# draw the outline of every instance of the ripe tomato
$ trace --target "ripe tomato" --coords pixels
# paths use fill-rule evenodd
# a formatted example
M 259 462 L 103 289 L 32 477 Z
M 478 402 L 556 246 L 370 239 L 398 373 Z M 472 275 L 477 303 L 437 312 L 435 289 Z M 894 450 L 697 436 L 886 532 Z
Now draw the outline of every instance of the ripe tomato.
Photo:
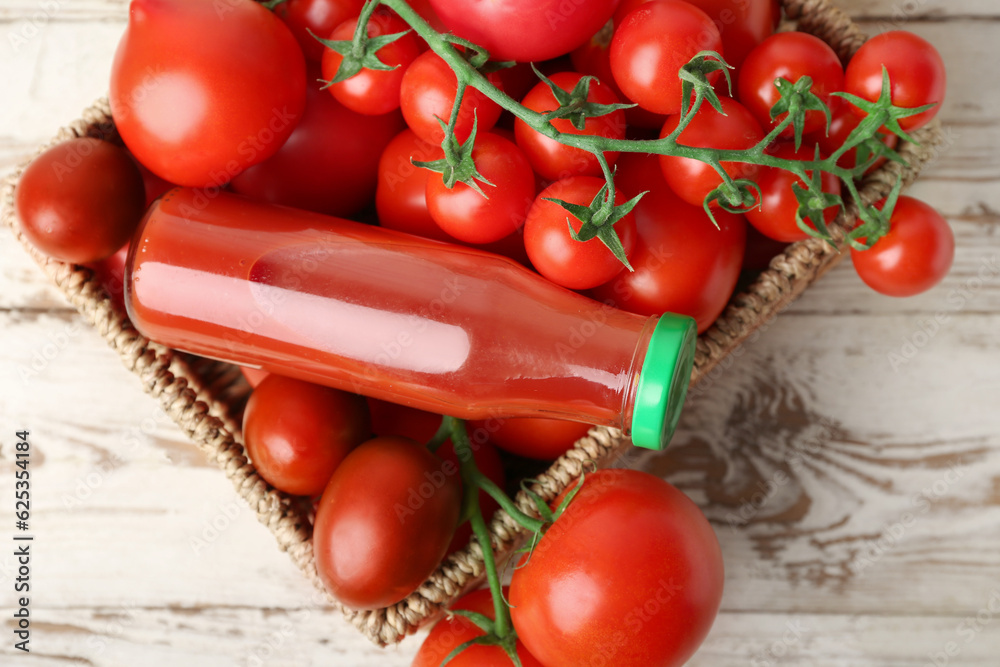
M 888 72 L 891 85 L 891 100 L 896 107 L 914 108 L 929 104 L 936 104 L 933 108 L 921 114 L 900 119 L 900 125 L 904 131 L 916 130 L 928 123 L 938 114 L 946 92 L 946 72 L 942 58 L 933 45 L 915 34 L 905 31 L 890 31 L 871 38 L 856 52 L 847 67 L 845 82 L 846 92 L 871 101 L 877 100 L 881 91 L 883 65 Z M 851 104 L 851 109 L 862 118 L 867 114 Z
M 321 90 L 317 70 L 308 85 L 307 105 L 301 121 L 281 149 L 266 161 L 248 169 L 233 179 L 231 186 L 234 191 L 262 201 L 343 217 L 353 215 L 369 204 L 376 191 L 379 158 L 382 150 L 403 127 L 398 111 L 378 116 L 359 114 L 343 106 L 332 96 Z
M 400 94 L 401 109 L 407 124 L 421 139 L 439 146 L 445 137 L 438 120 L 449 121 L 457 89 L 457 78 L 448 64 L 433 51 L 426 51 L 410 64 L 402 78 Z M 465 90 L 456 123 L 455 136 L 462 143 L 470 136 L 475 121 L 477 132 L 484 132 L 492 128 L 500 117 L 501 107 L 471 86 Z M 490 73 L 487 78 L 496 86 L 502 89 L 502 82 L 498 73 Z
M 788 243 L 806 239 L 810 236 L 797 226 L 796 215 L 799 205 L 792 188 L 795 183 L 804 188 L 805 183 L 791 172 L 781 169 L 765 167 L 760 170 L 756 180 L 761 192 L 760 206 L 747 209 L 746 219 L 759 231 L 766 236 L 777 241 Z M 812 149 L 804 146 L 797 152 L 793 143 L 789 142 L 776 147 L 773 154 L 777 157 L 793 160 L 807 161 L 813 159 L 815 153 Z M 835 175 L 823 172 L 821 176 L 822 191 L 839 195 L 841 191 L 841 182 Z M 831 223 L 840 211 L 835 206 L 825 210 L 824 217 L 827 223 Z M 808 219 L 807 224 L 813 225 Z
M 513 572 L 510 590 L 511 613 L 516 630 L 525 647 L 548 667 L 572 667 L 599 662 L 617 667 L 679 667 L 694 653 L 708 632 L 717 613 L 723 590 L 723 560 L 716 536 L 701 511 L 683 493 L 661 479 L 639 471 L 616 469 L 591 473 L 561 518 L 547 531 L 531 555 Z
M 524 62 L 548 60 L 569 52 L 587 40 L 611 17 L 619 0 L 573 0 L 572 4 L 561 0 L 446 0 L 431 0 L 431 5 L 446 27 L 453 33 L 487 49 L 492 59 L 497 61 L 512 60 Z
M 125 309 L 124 298 L 124 272 L 130 243 L 126 243 L 120 249 L 110 256 L 102 260 L 88 264 L 93 271 L 96 279 L 106 293 L 122 313 Z
M 498 447 L 508 452 L 529 458 L 541 460 L 554 460 L 573 447 L 577 440 L 585 436 L 592 427 L 590 424 L 556 419 L 540 418 L 495 418 L 470 423 L 470 430 L 473 434 L 483 432 Z
M 126 145 L 139 161 L 168 182 L 190 187 L 223 186 L 245 169 L 272 156 L 290 136 L 305 107 L 305 57 L 289 30 L 273 13 L 251 0 L 236 0 L 217 4 L 194 0 L 132 0 L 128 27 L 116 51 L 111 73 L 110 104 L 115 123 Z
M 251 387 L 255 388 L 266 378 L 270 375 L 270 373 L 262 369 L 241 366 L 240 370 L 246 380 Z
M 720 114 L 708 104 L 704 104 L 679 137 L 678 142 L 683 145 L 738 150 L 751 148 L 765 138 L 760 126 L 749 111 L 735 100 L 723 97 L 720 101 L 725 115 Z M 712 167 L 697 160 L 674 156 L 660 156 L 660 165 L 668 185 L 687 203 L 701 207 L 705 197 L 722 183 L 722 179 Z M 734 179 L 752 178 L 757 167 L 738 162 L 722 162 L 723 169 Z M 669 117 L 659 136 L 666 137 L 679 126 L 680 114 Z
M 610 50 L 611 69 L 618 87 L 631 100 L 647 110 L 661 114 L 678 114 L 681 109 L 681 82 L 678 77 L 679 69 L 700 51 L 711 50 L 724 55 L 721 37 L 718 27 L 706 13 L 690 4 L 679 0 L 655 0 L 643 4 L 623 18 L 615 31 Z M 718 78 L 719 72 L 715 72 L 710 79 Z
M 427 206 L 426 196 L 427 184 L 434 172 L 413 165 L 411 161 L 430 161 L 442 158 L 444 154 L 439 147 L 422 140 L 412 130 L 406 129 L 396 136 L 383 150 L 379 163 L 376 196 L 376 208 L 380 226 L 446 242 L 451 238 L 433 220 Z
M 834 97 L 830 106 L 831 110 L 831 123 L 828 133 L 818 132 L 814 137 L 824 157 L 829 157 L 844 144 L 851 133 L 861 123 L 862 118 L 852 112 L 852 105 L 838 97 Z M 851 169 L 857 166 L 857 149 L 853 148 L 843 154 L 836 164 L 841 167 Z M 899 137 L 894 134 L 881 135 L 882 142 L 893 149 L 898 145 Z M 870 167 L 869 172 L 876 169 L 886 162 L 886 158 L 881 157 Z
M 707 330 L 725 308 L 738 280 L 746 239 L 746 226 L 742 217 L 721 211 L 715 213 L 720 229 L 714 226 L 702 208 L 684 202 L 667 185 L 658 167 L 657 156 L 631 153 L 622 156 L 618 169 L 617 181 L 628 197 L 643 191 L 648 192 L 633 211 L 636 220 L 638 239 L 631 260 L 635 272 L 621 272 L 616 278 L 593 291 L 594 297 L 627 311 L 648 315 L 670 312 L 685 314 L 696 319 L 699 333 Z
M 751 112 L 767 133 L 786 117 L 787 113 L 771 120 L 770 110 L 780 99 L 780 94 L 774 82 L 779 76 L 793 83 L 808 75 L 813 81 L 812 91 L 829 106 L 832 99 L 832 93 L 842 90 L 844 83 L 844 70 L 839 58 L 830 46 L 820 39 L 810 34 L 792 31 L 775 34 L 765 40 L 749 53 L 743 65 L 737 84 L 739 99 Z M 806 112 L 803 132 L 808 135 L 826 128 L 826 117 L 821 111 L 810 110 Z M 788 137 L 793 136 L 794 130 L 790 125 L 780 136 Z
M 263 478 L 275 488 L 295 495 L 316 496 L 322 492 L 334 471 L 350 451 L 371 436 L 371 425 L 366 403 L 360 396 L 271 373 L 252 392 L 244 413 L 243 432 L 248 455 Z
M 536 172 L 546 180 L 552 181 L 576 175 L 600 176 L 603 172 L 597 158 L 591 153 L 582 149 L 564 145 L 538 132 L 517 118 L 514 126 L 517 143 L 522 149 Z M 583 131 L 576 129 L 568 119 L 558 119 L 550 122 L 556 129 L 567 134 L 597 136 L 618 139 L 624 138 L 626 126 L 625 114 L 621 109 L 609 114 L 586 119 Z M 529 109 L 540 113 L 555 110 L 560 106 L 545 82 L 540 82 L 522 99 L 522 104 Z M 621 101 L 612 89 L 598 81 L 591 81 L 587 101 L 602 104 L 615 104 Z M 559 88 L 571 92 L 584 75 L 575 72 L 560 72 L 549 77 Z M 612 165 L 617 158 L 619 153 L 609 152 L 604 155 Z
M 274 8 L 275 14 L 285 22 L 300 45 L 306 58 L 318 63 L 322 58 L 324 47 L 313 35 L 326 37 L 340 24 L 360 14 L 364 0 L 285 0 Z
M 768 238 L 758 231 L 750 224 L 747 228 L 747 239 L 743 262 L 743 271 L 762 271 L 768 268 L 772 259 L 787 248 L 787 244 Z
M 901 195 L 891 217 L 889 232 L 875 243 L 873 247 L 865 251 L 851 250 L 851 256 L 857 273 L 868 286 L 882 294 L 898 297 L 912 296 L 928 290 L 938 284 L 950 269 L 954 256 L 954 235 L 946 220 L 932 207 L 911 197 Z
M 385 64 L 396 68 L 391 70 L 373 70 L 365 68 L 350 78 L 331 85 L 327 89 L 342 105 L 358 113 L 372 115 L 382 115 L 399 108 L 401 82 L 407 68 L 421 53 L 420 39 L 411 31 L 402 37 L 378 50 L 377 57 Z M 410 27 L 395 14 L 377 9 L 372 15 L 367 26 L 368 37 L 374 37 L 408 31 Z M 322 55 L 322 75 L 328 81 L 333 80 L 343 60 L 343 56 L 328 47 Z M 329 36 L 330 40 L 352 40 L 358 18 L 353 18 L 339 25 Z
M 444 462 L 419 444 L 406 438 L 388 436 L 371 439 L 352 451 L 338 467 L 322 495 L 314 523 L 313 544 L 318 573 L 327 590 L 347 607 L 358 610 L 382 608 L 398 602 L 414 591 L 438 566 L 453 536 L 459 517 L 461 490 L 456 478 L 445 473 L 454 466 Z
M 112 255 L 127 242 L 143 215 L 145 195 L 142 176 L 127 152 L 113 144 L 93 138 L 78 138 L 63 142 L 47 150 L 31 162 L 21 176 L 14 194 L 15 207 L 22 231 L 33 245 L 48 256 L 63 261 L 78 263 L 96 262 Z
M 444 660 L 454 649 L 485 633 L 466 618 L 456 615 L 439 620 L 428 634 L 415 657 L 411 667 L 440 667 Z M 507 667 L 513 664 L 501 647 L 476 645 L 466 649 L 447 664 L 456 667 Z M 496 619 L 490 589 L 482 589 L 467 594 L 450 606 L 451 610 L 468 610 L 482 614 L 491 619 Z M 522 642 L 517 641 L 517 653 L 523 667 L 545 667 L 535 658 L 524 647 Z M 509 590 L 505 586 L 504 594 Z
M 558 204 L 544 199 L 553 198 L 576 204 L 588 206 L 604 184 L 604 179 L 585 176 L 576 176 L 555 182 L 540 193 L 529 210 L 524 228 L 524 240 L 529 259 L 538 272 L 553 282 L 571 289 L 589 289 L 606 282 L 619 273 L 624 267 L 608 248 L 596 237 L 584 242 L 575 241 L 569 234 L 567 220 L 578 232 L 582 222 Z M 634 219 L 631 212 L 614 225 L 627 255 L 630 256 L 635 244 L 636 231 Z M 616 191 L 615 204 L 622 204 L 627 200 L 620 191 Z
M 479 244 L 495 242 L 512 234 L 523 225 L 526 214 L 534 199 L 535 191 L 535 178 L 528 160 L 515 144 L 498 135 L 485 133 L 477 135 L 472 157 L 478 172 L 494 186 L 479 183 L 486 197 L 464 183 L 457 183 L 451 188 L 446 187 L 441 174 L 432 174 L 426 184 L 426 201 L 431 217 L 449 235 L 464 242 Z
M 132 156 L 132 158 L 138 168 L 143 180 L 145 196 L 145 208 L 147 208 L 157 199 L 171 189 L 177 186 L 164 180 L 152 172 Z

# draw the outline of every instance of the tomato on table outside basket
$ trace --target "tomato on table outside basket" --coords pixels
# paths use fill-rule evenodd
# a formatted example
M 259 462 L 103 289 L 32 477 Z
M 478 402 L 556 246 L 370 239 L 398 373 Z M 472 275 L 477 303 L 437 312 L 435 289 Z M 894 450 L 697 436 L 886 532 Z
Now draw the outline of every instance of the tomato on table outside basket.
M 723 589 L 723 561 L 716 535 L 698 507 L 679 490 L 658 477 L 634 470 L 603 470 L 587 475 L 581 490 L 511 577 L 510 599 L 513 623 L 526 648 L 547 667 L 575 667 L 596 661 L 617 667 L 678 667 L 687 661 L 706 636 L 718 611 Z
M 522 62 L 547 60 L 568 53 L 583 43 L 603 26 L 611 16 L 617 4 L 617 0 L 575 0 L 567 6 L 565 0 L 430 0 L 431 5 L 446 27 L 452 32 L 488 50 L 492 59 L 498 61 L 513 60 Z
M 438 667 L 455 648 L 485 633 L 466 618 L 456 615 L 444 618 L 436 623 L 426 637 L 414 659 L 411 667 Z M 452 667 L 510 667 L 513 663 L 500 646 L 472 646 L 455 657 L 448 665 Z M 468 610 L 482 614 L 491 619 L 495 618 L 494 608 L 489 588 L 470 592 L 448 607 L 453 610 Z M 522 663 L 522 667 L 546 667 L 526 650 L 522 642 L 517 641 L 517 654 Z M 504 588 L 505 596 L 509 589 Z
M 272 156 L 290 136 L 305 106 L 305 58 L 290 31 L 273 13 L 252 0 L 232 0 L 218 5 L 200 0 L 132 0 L 129 24 L 116 52 L 111 73 L 110 104 L 114 121 L 126 145 L 139 161 L 168 182 L 191 187 L 222 186 L 241 171 Z
M 112 256 L 128 241 L 143 215 L 145 195 L 143 180 L 138 168 L 126 151 L 106 141 L 88 137 L 69 140 L 48 149 L 30 163 L 21 176 L 14 193 L 14 204 L 21 229 L 30 242 L 43 253 L 55 259 L 78 263 L 96 262 Z
M 436 568 L 445 554 L 458 523 L 461 497 L 460 485 L 455 477 L 445 474 L 451 467 L 420 444 L 405 438 L 389 436 L 375 438 L 354 449 L 335 471 L 321 498 L 314 524 L 313 541 L 317 570 L 327 590 L 346 606 L 358 610 L 382 608 L 398 602 L 414 591 Z
M 866 251 L 851 249 L 851 257 L 858 274 L 869 287 L 882 294 L 898 297 L 912 296 L 930 289 L 942 280 L 952 265 L 955 245 L 953 233 L 947 221 L 933 208 L 921 201 L 907 196 L 900 196 L 890 220 L 890 231 Z
M 626 196 L 648 192 L 632 212 L 636 221 L 638 236 L 636 247 L 630 260 L 635 270 L 622 272 L 612 280 L 592 291 L 594 297 L 627 311 L 650 315 L 672 312 L 691 316 L 696 319 L 699 333 L 707 330 L 725 308 L 739 278 L 746 239 L 746 224 L 740 216 L 721 211 L 714 212 L 720 228 L 715 227 L 702 207 L 689 204 L 680 199 L 666 183 L 658 166 L 658 156 L 631 153 L 621 156 L 617 180 Z
M 473 437 L 481 431 L 487 434 L 491 442 L 505 451 L 525 457 L 540 460 L 554 460 L 573 447 L 574 443 L 587 434 L 593 425 L 565 420 L 542 418 L 496 418 L 488 420 L 469 422 L 470 433 Z
M 349 452 L 371 436 L 371 424 L 365 399 L 357 395 L 299 380 L 271 374 L 261 381 L 251 394 L 244 413 L 243 434 L 249 457 L 263 478 L 275 488 L 294 495 L 315 496 L 321 493 L 337 468 Z

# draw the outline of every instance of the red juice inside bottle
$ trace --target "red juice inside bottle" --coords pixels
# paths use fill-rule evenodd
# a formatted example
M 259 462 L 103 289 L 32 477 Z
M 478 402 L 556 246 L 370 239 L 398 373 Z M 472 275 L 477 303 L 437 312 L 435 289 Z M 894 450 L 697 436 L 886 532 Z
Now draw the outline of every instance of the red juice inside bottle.
M 198 190 L 174 189 L 152 206 L 138 229 L 127 264 L 126 303 L 131 321 L 144 336 L 173 348 L 458 417 L 541 416 L 615 426 L 631 433 L 636 444 L 661 449 L 676 423 L 690 375 L 695 336 L 693 320 L 682 316 L 647 317 L 626 313 L 557 286 L 503 256 L 308 212 L 255 202 L 222 192 L 211 198 Z

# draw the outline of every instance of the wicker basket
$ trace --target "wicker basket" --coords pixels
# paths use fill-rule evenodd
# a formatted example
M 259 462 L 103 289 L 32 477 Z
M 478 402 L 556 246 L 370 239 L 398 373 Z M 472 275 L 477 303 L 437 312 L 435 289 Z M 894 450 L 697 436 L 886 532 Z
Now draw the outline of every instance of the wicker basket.
M 13 190 L 26 162 L 3 181 L 2 219 L 79 312 L 102 334 L 129 370 L 139 376 L 144 387 L 199 448 L 229 476 L 236 490 L 273 534 L 280 546 L 318 589 L 322 590 L 313 559 L 309 507 L 296 498 L 273 489 L 258 474 L 244 453 L 238 417 L 250 389 L 235 366 L 188 356 L 140 337 L 88 268 L 47 259 L 22 236 L 13 209 Z M 734 296 L 725 312 L 712 328 L 699 337 L 692 384 L 702 381 L 744 341 L 767 323 L 844 256 L 822 241 L 811 239 L 791 245 L 752 284 Z M 392 607 L 363 613 L 342 609 L 345 617 L 376 644 L 393 644 L 439 613 L 453 600 L 483 577 L 482 551 L 475 543 L 450 556 L 418 590 Z M 632 446 L 615 430 L 598 426 L 538 477 L 535 492 L 550 500 L 579 475 L 584 465 L 609 466 Z M 840 10 L 825 0 L 783 0 L 786 19 L 799 30 L 814 34 L 829 43 L 845 63 L 865 39 L 864 33 Z M 867 204 L 885 196 L 898 178 L 909 186 L 941 142 L 940 126 L 935 122 L 915 134 L 921 145 L 903 144 L 899 150 L 908 163 L 907 168 L 891 162 L 869 175 L 860 192 Z M 118 141 L 107 100 L 103 98 L 37 152 L 71 138 L 89 136 Z M 525 536 L 520 527 L 499 511 L 490 524 L 494 548 L 501 557 L 514 549 Z M 836 235 L 853 225 L 855 215 L 849 210 L 832 226 Z M 533 505 L 523 493 L 515 498 L 522 510 L 533 514 Z M 331 606 L 342 607 L 330 598 Z

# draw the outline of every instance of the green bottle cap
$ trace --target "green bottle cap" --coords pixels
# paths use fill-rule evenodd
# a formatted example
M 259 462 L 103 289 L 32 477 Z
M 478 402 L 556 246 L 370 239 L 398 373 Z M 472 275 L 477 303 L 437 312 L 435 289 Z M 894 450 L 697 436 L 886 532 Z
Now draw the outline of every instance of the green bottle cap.
M 676 428 L 690 381 L 694 358 L 697 333 L 696 321 L 689 317 L 667 313 L 661 316 L 654 329 L 639 376 L 631 426 L 631 435 L 634 445 L 655 450 L 664 450 L 671 439 Z

